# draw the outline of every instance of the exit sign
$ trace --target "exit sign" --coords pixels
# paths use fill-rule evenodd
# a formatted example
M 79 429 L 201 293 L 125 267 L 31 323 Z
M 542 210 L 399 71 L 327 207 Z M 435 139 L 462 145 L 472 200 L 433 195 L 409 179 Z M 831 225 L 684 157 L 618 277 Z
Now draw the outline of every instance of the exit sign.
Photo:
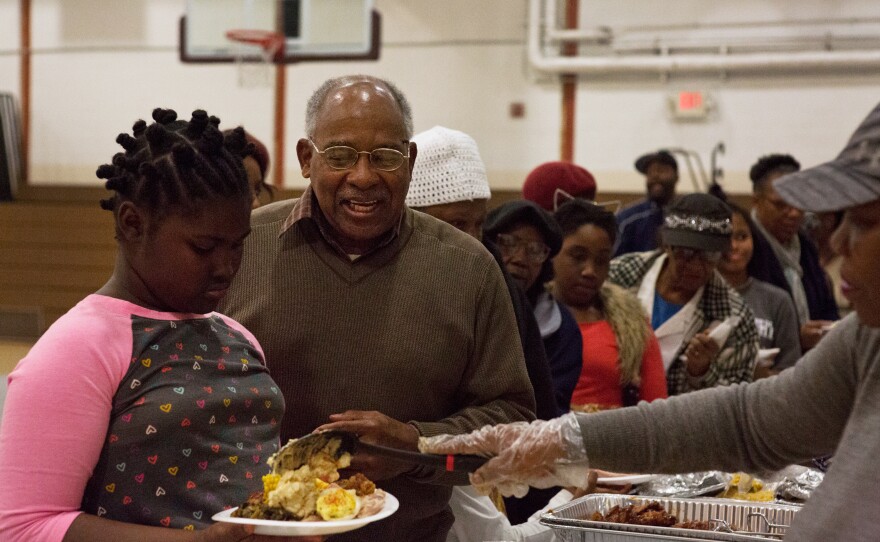
M 669 105 L 673 118 L 684 120 L 703 120 L 707 118 L 712 105 L 711 97 L 707 96 L 704 92 L 697 90 L 690 90 L 688 91 L 680 91 L 669 97 Z

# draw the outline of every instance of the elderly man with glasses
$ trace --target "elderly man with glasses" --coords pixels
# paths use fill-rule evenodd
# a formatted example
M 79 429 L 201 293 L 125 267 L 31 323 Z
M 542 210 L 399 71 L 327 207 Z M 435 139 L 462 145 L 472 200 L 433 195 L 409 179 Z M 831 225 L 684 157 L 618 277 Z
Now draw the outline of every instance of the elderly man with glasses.
M 684 196 L 670 206 L 661 229 L 662 247 L 656 251 L 627 254 L 612 261 L 608 279 L 635 292 L 648 313 L 660 345 L 667 378 L 669 395 L 673 395 L 719 385 L 751 381 L 758 348 L 758 335 L 752 314 L 738 293 L 728 286 L 716 269 L 723 253 L 729 249 L 732 229 L 730 208 L 712 195 L 697 193 Z
M 534 419 L 534 397 L 524 363 L 511 301 L 499 266 L 479 241 L 450 225 L 407 208 L 404 203 L 417 153 L 410 108 L 403 94 L 389 82 L 369 76 L 349 76 L 328 80 L 311 96 L 306 113 L 306 136 L 296 144 L 302 174 L 311 183 L 299 199 L 275 202 L 253 212 L 251 237 L 245 243 L 241 268 L 223 310 L 246 324 L 261 343 L 280 395 L 286 403 L 288 415 L 280 421 L 282 442 L 323 428 L 353 431 L 363 442 L 416 451 L 419 436 L 470 431 L 484 425 Z M 453 519 L 448 504 L 453 484 L 467 483 L 467 475 L 357 452 L 350 466 L 399 499 L 400 509 L 390 517 L 350 533 L 334 536 L 334 540 L 444 541 Z

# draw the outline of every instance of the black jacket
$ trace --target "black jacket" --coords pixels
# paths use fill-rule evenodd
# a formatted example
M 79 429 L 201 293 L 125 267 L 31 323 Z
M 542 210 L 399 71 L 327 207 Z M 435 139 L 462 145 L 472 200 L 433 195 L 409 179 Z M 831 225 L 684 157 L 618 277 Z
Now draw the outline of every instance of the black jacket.
M 550 370 L 541 335 L 530 304 L 525 294 L 512 278 L 506 270 L 499 252 L 492 242 L 484 238 L 483 244 L 494 257 L 502 271 L 509 291 L 517 321 L 528 374 L 535 392 L 536 414 L 537 419 L 549 420 L 563 414 L 559 411 L 555 398 L 553 383 Z
M 798 236 L 801 248 L 800 263 L 803 271 L 802 282 L 808 303 L 810 319 L 815 320 L 835 320 L 839 319 L 838 309 L 824 271 L 820 264 L 817 246 L 804 234 L 799 231 Z M 753 228 L 753 236 L 754 252 L 748 267 L 748 271 L 751 276 L 782 288 L 791 294 L 791 290 L 782 267 L 769 242 L 760 232 Z

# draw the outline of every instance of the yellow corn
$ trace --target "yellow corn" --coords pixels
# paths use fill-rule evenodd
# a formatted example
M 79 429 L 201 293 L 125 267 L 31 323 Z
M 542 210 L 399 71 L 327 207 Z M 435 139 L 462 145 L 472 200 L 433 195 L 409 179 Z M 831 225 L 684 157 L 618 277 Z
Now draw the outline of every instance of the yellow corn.
M 267 502 L 269 493 L 277 488 L 280 479 L 280 475 L 272 473 L 263 476 L 262 478 L 264 491 L 263 492 L 263 502 Z

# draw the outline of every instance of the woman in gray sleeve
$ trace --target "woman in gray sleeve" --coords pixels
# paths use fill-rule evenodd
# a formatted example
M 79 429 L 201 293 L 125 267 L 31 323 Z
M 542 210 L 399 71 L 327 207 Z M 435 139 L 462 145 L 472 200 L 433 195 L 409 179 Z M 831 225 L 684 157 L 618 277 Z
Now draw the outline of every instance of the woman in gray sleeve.
M 753 383 L 714 388 L 634 407 L 588 415 L 568 414 L 554 420 L 486 427 L 466 435 L 433 437 L 420 443 L 423 451 L 438 453 L 480 453 L 496 456 L 471 476 L 477 489 L 494 486 L 511 493 L 521 493 L 529 486 L 570 485 L 572 473 L 582 480 L 585 466 L 627 472 L 670 473 L 720 469 L 725 471 L 775 469 L 834 452 L 835 459 L 822 484 L 794 519 L 785 538 L 805 542 L 845 539 L 849 541 L 876 540 L 880 522 L 876 509 L 880 496 L 880 332 L 880 290 L 876 282 L 880 272 L 880 104 L 859 127 L 838 157 L 828 163 L 780 178 L 773 187 L 791 206 L 815 212 L 845 210 L 844 219 L 832 239 L 832 246 L 843 258 L 841 270 L 845 293 L 855 309 L 789 371 Z

